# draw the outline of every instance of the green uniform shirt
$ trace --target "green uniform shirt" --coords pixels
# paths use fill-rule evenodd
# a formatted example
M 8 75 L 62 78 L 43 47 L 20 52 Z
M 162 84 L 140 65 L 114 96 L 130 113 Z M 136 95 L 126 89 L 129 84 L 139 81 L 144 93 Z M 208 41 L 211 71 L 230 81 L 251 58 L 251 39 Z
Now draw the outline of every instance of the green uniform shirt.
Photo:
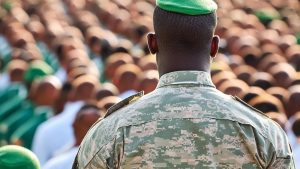
M 179 71 L 166 74 L 161 77 L 157 88 L 151 93 L 117 110 L 94 126 L 88 133 L 83 141 L 77 158 L 80 169 L 121 168 L 204 168 L 230 168 L 234 169 L 241 168 L 294 168 L 294 163 L 286 135 L 282 129 L 274 122 L 264 115 L 231 96 L 225 95 L 215 88 L 208 73 L 199 71 Z

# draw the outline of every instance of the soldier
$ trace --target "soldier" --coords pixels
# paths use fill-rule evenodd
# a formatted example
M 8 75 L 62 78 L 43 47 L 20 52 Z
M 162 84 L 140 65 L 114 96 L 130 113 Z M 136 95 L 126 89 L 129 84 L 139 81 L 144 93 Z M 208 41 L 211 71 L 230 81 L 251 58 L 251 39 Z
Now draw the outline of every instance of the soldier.
M 82 169 L 115 168 L 242 168 L 294 168 L 294 163 L 286 135 L 279 125 L 260 112 L 249 106 L 236 97 L 226 95 L 217 90 L 211 81 L 210 72 L 210 65 L 212 58 L 217 54 L 219 38 L 214 35 L 216 24 L 216 12 L 217 6 L 213 0 L 157 0 L 153 18 L 155 33 L 148 33 L 148 45 L 152 54 L 156 54 L 160 78 L 157 88 L 152 92 L 144 96 L 142 92 L 132 96 L 111 107 L 102 121 L 94 125 L 84 139 L 73 167 Z

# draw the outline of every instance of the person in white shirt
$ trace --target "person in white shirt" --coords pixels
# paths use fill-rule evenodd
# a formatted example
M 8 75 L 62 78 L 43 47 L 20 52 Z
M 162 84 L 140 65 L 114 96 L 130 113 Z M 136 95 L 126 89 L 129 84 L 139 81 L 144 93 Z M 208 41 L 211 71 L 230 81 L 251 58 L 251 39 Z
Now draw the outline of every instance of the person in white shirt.
M 74 138 L 72 130 L 72 123 L 74 120 L 76 113 L 84 103 L 81 101 L 77 101 L 75 102 L 70 102 L 66 104 L 63 112 L 58 115 L 53 117 L 39 126 L 33 140 L 32 149 L 37 156 L 42 166 L 55 154 L 55 152 L 64 147 L 65 145 L 74 143 Z
M 89 129 L 100 117 L 100 110 L 96 105 L 92 104 L 86 104 L 79 110 L 74 121 L 73 125 L 73 130 L 75 138 L 75 142 L 72 148 L 65 152 L 56 156 L 51 159 L 45 164 L 43 168 L 46 169 L 70 169 L 72 168 L 72 164 L 77 153 L 78 149 L 79 146 L 82 140 Z
M 82 75 L 74 80 L 72 83 L 73 88 L 70 93 L 70 97 L 72 98 L 65 106 L 63 112 L 58 115 L 53 117 L 39 126 L 33 140 L 32 149 L 39 159 L 42 166 L 59 151 L 66 146 L 74 143 L 75 139 L 73 133 L 72 125 L 74 121 L 76 114 L 85 102 L 90 100 L 95 94 L 98 88 L 99 83 L 97 79 L 89 75 Z

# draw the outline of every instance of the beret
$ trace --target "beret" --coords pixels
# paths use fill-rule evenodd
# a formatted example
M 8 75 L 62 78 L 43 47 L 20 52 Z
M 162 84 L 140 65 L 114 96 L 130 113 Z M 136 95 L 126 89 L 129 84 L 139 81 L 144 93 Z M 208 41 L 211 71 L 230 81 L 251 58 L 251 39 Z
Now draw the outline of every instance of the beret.
M 157 0 L 156 3 L 156 5 L 162 9 L 170 12 L 179 13 L 187 15 L 203 15 L 212 13 L 216 11 L 218 7 L 215 1 L 213 0 Z

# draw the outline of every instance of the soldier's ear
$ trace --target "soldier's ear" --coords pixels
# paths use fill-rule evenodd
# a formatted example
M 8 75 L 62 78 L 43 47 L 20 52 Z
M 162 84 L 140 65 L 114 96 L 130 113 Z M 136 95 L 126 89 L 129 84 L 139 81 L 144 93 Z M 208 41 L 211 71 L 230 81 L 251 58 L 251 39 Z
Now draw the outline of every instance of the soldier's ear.
M 213 57 L 214 58 L 218 52 L 219 47 L 219 43 L 220 39 L 219 36 L 215 35 L 214 35 L 212 39 L 211 45 L 211 49 L 210 53 L 211 57 Z
M 151 53 L 152 54 L 156 54 L 158 51 L 157 38 L 155 33 L 148 33 L 147 35 L 147 39 L 148 47 Z

